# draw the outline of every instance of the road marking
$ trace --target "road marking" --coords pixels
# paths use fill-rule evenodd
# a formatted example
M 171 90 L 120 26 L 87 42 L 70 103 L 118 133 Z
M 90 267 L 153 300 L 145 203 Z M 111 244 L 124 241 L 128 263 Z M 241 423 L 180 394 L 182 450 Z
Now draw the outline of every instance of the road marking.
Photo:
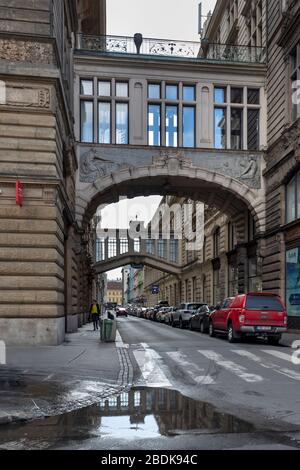
M 172 385 L 169 380 L 168 380 L 159 363 L 161 363 L 162 359 L 160 355 L 154 350 L 149 347 L 146 343 L 142 343 L 141 346 L 144 349 L 140 350 L 133 351 L 134 356 L 139 366 L 142 375 L 148 387 L 159 387 L 163 388 L 172 387 Z
M 273 356 L 287 361 L 291 363 L 292 363 L 292 355 L 290 354 L 284 353 L 280 351 L 274 350 L 261 350 L 265 353 L 269 354 Z
M 292 379 L 300 381 L 300 374 L 299 374 L 292 370 L 284 368 L 281 368 L 276 364 L 269 362 L 263 362 L 262 358 L 253 353 L 250 352 L 245 350 L 233 350 L 231 351 L 243 357 L 245 357 L 261 365 L 262 367 L 270 369 L 282 375 L 284 375 Z
M 42 380 L 43 382 L 51 380 L 54 376 L 56 374 L 53 373 L 49 375 Z
M 230 372 L 231 372 L 243 380 L 247 382 L 260 382 L 264 379 L 259 375 L 248 373 L 246 368 L 237 364 L 232 361 L 226 360 L 222 355 L 215 352 L 211 350 L 198 350 L 198 352 Z
M 129 345 L 124 343 L 120 334 L 118 330 L 117 329 L 116 336 L 115 344 L 117 348 L 123 348 L 128 349 L 129 347 Z
M 215 383 L 214 379 L 209 375 L 202 375 L 205 370 L 204 368 L 201 368 L 194 364 L 187 361 L 187 356 L 177 351 L 173 352 L 167 352 L 168 356 L 182 367 L 185 371 L 196 383 L 200 385 L 200 384 L 207 385 Z

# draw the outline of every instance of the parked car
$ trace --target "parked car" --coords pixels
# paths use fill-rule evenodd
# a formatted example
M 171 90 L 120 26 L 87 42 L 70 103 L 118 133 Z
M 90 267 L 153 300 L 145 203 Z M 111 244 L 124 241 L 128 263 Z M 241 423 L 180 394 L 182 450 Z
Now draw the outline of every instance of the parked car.
M 278 344 L 281 338 L 281 334 L 287 330 L 287 314 L 286 309 L 282 301 L 278 295 L 270 293 L 250 293 L 238 295 L 233 298 L 227 298 L 221 306 L 211 313 L 209 321 L 209 333 L 211 337 L 217 333 L 226 334 L 229 342 L 233 343 L 239 340 L 244 336 L 265 337 L 269 343 L 274 345 Z
M 117 307 L 116 310 L 116 316 L 118 317 L 122 317 L 122 316 L 126 317 L 128 316 L 128 312 L 126 308 L 122 307 Z
M 211 308 L 206 304 L 200 307 L 192 316 L 190 320 L 189 326 L 191 330 L 198 330 L 202 333 L 208 333 L 209 329 L 209 321 L 211 310 Z
M 156 320 L 162 323 L 165 323 L 165 320 L 166 316 L 171 309 L 171 307 L 162 307 L 158 312 L 156 316 Z
M 174 312 L 178 309 L 175 307 L 169 307 L 169 308 L 164 317 L 165 323 L 169 325 L 173 324 L 172 323 L 172 318 L 173 312 Z
M 188 325 L 192 316 L 201 306 L 206 305 L 206 304 L 202 302 L 194 303 L 196 302 L 191 302 L 189 303 L 185 303 L 181 304 L 179 308 L 175 311 L 173 312 L 171 322 L 172 326 L 175 327 L 178 325 L 181 329 Z

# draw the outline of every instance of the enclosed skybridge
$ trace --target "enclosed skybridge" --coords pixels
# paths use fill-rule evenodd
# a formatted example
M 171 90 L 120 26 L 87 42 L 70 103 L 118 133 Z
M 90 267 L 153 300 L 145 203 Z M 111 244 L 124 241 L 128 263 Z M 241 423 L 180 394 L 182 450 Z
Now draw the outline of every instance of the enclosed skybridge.
M 95 272 L 99 274 L 122 267 L 128 264 L 137 269 L 141 269 L 145 266 L 147 266 L 169 274 L 178 275 L 181 273 L 179 246 L 179 240 L 172 237 L 169 239 L 144 239 L 141 237 L 132 238 L 129 231 L 123 230 L 108 230 L 102 229 L 103 234 L 107 233 L 107 236 L 99 237 L 96 239 L 95 250 L 95 261 L 94 268 Z

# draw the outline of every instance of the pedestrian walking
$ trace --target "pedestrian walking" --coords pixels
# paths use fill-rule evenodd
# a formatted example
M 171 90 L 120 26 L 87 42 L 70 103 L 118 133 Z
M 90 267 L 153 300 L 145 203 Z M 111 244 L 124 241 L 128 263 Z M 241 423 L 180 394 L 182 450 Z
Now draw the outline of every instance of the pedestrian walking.
M 96 299 L 95 301 L 95 298 L 90 308 L 90 314 L 92 318 L 94 329 L 94 331 L 98 330 L 99 328 L 100 307 Z

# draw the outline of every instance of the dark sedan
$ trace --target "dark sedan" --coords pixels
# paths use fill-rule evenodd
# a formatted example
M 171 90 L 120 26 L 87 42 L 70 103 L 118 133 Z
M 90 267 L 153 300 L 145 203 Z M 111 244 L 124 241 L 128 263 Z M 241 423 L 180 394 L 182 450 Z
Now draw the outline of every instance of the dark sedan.
M 191 330 L 198 330 L 202 333 L 208 333 L 209 329 L 209 316 L 211 312 L 211 311 L 210 307 L 206 304 L 198 308 L 198 309 L 195 313 L 191 318 L 190 323 L 189 325 Z
M 126 317 L 128 316 L 128 311 L 124 308 L 120 308 L 122 307 L 116 309 L 116 316 L 119 317 L 123 316 Z

